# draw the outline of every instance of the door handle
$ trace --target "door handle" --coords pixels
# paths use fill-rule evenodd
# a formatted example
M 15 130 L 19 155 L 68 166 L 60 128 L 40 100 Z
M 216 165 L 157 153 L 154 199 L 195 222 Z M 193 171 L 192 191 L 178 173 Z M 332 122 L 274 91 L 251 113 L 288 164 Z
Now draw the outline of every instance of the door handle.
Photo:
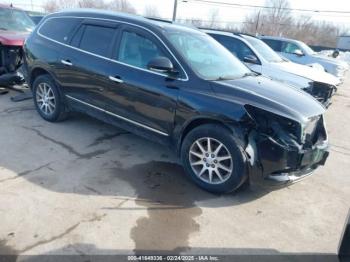
M 68 66 L 72 66 L 73 64 L 68 60 L 61 60 L 61 63 Z
M 121 83 L 125 82 L 121 79 L 116 77 L 110 76 L 109 75 L 109 79 L 114 82 Z

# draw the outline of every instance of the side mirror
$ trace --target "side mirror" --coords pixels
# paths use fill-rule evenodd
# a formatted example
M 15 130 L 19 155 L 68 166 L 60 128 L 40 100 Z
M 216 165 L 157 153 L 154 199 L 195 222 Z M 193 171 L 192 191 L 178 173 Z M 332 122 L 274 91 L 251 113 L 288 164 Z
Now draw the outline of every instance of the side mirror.
M 256 56 L 252 55 L 248 55 L 244 57 L 243 60 L 243 61 L 247 63 L 258 64 L 259 62 L 258 63 L 258 58 Z
M 164 57 L 157 57 L 153 59 L 148 63 L 147 68 L 150 70 L 161 73 L 172 73 L 174 72 L 174 68 L 172 63 L 168 58 Z
M 299 49 L 297 49 L 292 53 L 298 56 L 304 56 L 304 53 Z

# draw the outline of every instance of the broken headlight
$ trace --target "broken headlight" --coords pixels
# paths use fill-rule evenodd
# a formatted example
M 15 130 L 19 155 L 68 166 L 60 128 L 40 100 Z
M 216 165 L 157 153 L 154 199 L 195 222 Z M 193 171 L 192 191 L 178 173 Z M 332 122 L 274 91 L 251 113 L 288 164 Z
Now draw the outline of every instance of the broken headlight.
M 285 144 L 298 146 L 296 142 L 301 143 L 302 141 L 303 130 L 303 126 L 299 123 L 295 121 L 290 119 L 270 112 L 262 109 L 247 105 L 246 104 L 245 108 L 255 124 L 255 129 L 260 133 L 273 138 L 274 140 L 279 141 Z

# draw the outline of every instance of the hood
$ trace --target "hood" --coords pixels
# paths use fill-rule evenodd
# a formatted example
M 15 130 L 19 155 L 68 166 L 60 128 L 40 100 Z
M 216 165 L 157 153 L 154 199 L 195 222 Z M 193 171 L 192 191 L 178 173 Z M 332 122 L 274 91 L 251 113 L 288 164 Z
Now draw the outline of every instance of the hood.
M 330 74 L 315 68 L 313 68 L 309 66 L 299 64 L 291 62 L 283 62 L 281 63 L 271 63 L 270 65 L 277 71 L 282 71 L 299 76 L 312 80 L 312 81 L 324 83 L 331 85 L 336 86 L 340 84 L 340 79 Z
M 317 58 L 318 61 L 331 64 L 337 66 L 341 66 L 345 68 L 349 68 L 349 66 L 347 62 L 345 61 L 338 60 L 334 58 L 328 57 L 324 55 L 315 53 L 316 54 L 312 54 L 313 57 Z
M 31 33 L 27 32 L 18 32 L 10 31 L 0 30 L 0 42 L 2 45 L 13 46 L 23 46 L 25 40 L 28 36 Z
M 296 121 L 300 123 L 306 123 L 311 117 L 323 114 L 325 112 L 325 108 L 317 101 L 313 97 L 297 88 L 272 80 L 262 76 L 251 76 L 238 79 L 221 81 L 216 81 L 212 83 L 213 90 L 217 96 L 227 100 L 231 100 L 244 105 L 251 105 Z

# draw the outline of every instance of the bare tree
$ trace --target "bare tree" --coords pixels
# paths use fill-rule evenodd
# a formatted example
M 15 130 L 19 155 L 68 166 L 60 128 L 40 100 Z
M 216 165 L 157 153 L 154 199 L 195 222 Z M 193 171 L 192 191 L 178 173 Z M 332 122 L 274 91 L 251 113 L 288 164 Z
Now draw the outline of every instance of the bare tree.
M 109 9 L 116 11 L 129 13 L 134 14 L 136 14 L 136 9 L 130 4 L 128 0 L 112 0 L 108 5 Z
M 92 8 L 105 9 L 107 8 L 107 4 L 103 1 L 87 0 L 79 0 L 78 5 L 81 8 Z
M 266 0 L 266 6 L 271 7 L 254 13 L 251 15 L 246 17 L 242 29 L 243 32 L 254 34 L 256 33 L 264 35 L 271 35 L 282 36 L 300 40 L 311 45 L 319 45 L 331 47 L 336 47 L 337 36 L 341 33 L 341 29 L 330 23 L 313 21 L 310 16 L 294 16 L 291 14 L 290 7 L 288 0 Z
M 209 11 L 209 16 L 208 16 L 209 18 L 207 22 L 208 27 L 211 28 L 216 28 L 220 27 L 219 24 L 219 9 L 217 8 L 213 9 L 211 9 L 210 13 Z
M 77 1 L 75 0 L 48 0 L 44 5 L 44 11 L 49 13 L 54 12 L 65 9 L 73 8 L 77 7 Z
M 59 9 L 59 7 L 57 1 L 53 0 L 50 0 L 45 3 L 44 2 L 43 8 L 44 12 L 48 13 L 52 13 L 58 11 Z
M 47 0 L 43 7 L 45 12 L 49 13 L 65 9 L 72 8 L 91 8 L 108 9 L 123 12 L 132 13 L 136 14 L 136 9 L 127 1 L 129 0 L 116 0 L 108 1 L 99 0 L 101 1 L 87 0 Z
M 144 15 L 145 17 L 160 18 L 161 16 L 157 7 L 153 5 L 149 5 L 145 7 Z
M 288 0 L 267 0 L 265 4 L 267 7 L 271 7 L 263 10 L 260 10 L 247 17 L 243 26 L 243 31 L 251 33 L 257 33 L 270 35 L 272 34 L 279 35 L 286 31 L 286 30 L 293 21 L 291 12 L 290 11 L 290 5 Z
M 266 2 L 266 6 L 272 7 L 265 10 L 263 17 L 264 20 L 263 23 L 268 25 L 270 25 L 265 27 L 265 31 L 269 31 L 269 34 L 274 33 L 280 34 L 284 32 L 287 27 L 292 23 L 292 16 L 290 10 L 290 5 L 288 0 L 267 0 Z

